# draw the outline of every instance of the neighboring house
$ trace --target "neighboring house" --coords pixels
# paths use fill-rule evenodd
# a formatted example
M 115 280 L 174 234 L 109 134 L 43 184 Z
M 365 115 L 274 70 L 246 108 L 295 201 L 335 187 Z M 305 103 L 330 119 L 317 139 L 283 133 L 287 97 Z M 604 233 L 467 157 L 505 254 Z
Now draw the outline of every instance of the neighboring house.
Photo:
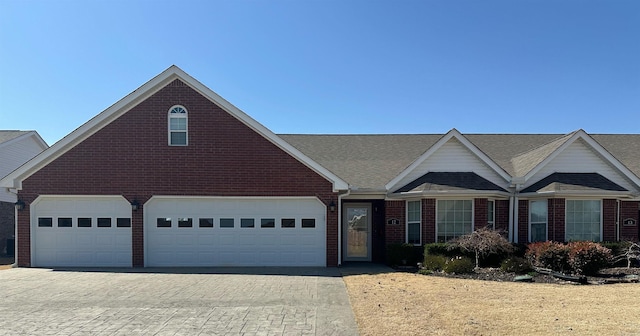
M 48 147 L 41 137 L 34 131 L 0 130 L 0 178 L 5 176 L 44 150 Z M 17 200 L 16 194 L 10 192 L 4 188 L 0 188 L 0 255 L 13 255 L 13 247 L 11 243 L 7 250 L 7 239 L 14 239 L 15 231 L 15 203 Z
M 0 181 L 0 187 L 15 189 L 26 207 L 18 212 L 18 266 L 335 266 L 347 261 L 383 261 L 386 245 L 393 243 L 421 244 L 447 240 L 486 225 L 505 232 L 511 241 L 523 243 L 540 240 L 638 240 L 638 219 L 640 203 L 640 135 L 592 135 L 580 130 L 565 135 L 505 134 L 462 134 L 454 129 L 443 135 L 276 135 L 180 69 L 172 66 Z

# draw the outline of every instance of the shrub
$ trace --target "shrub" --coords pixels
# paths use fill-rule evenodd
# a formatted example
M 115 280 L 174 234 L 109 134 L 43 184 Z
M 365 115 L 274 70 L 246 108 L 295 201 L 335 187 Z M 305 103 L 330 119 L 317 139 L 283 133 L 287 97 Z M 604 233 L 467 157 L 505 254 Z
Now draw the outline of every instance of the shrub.
M 538 242 L 529 244 L 525 256 L 532 266 L 550 269 L 555 271 L 564 272 L 569 271 L 571 268 L 568 261 L 569 255 L 569 250 L 564 244 L 550 241 Z
M 447 260 L 442 270 L 447 273 L 462 274 L 469 273 L 473 273 L 475 268 L 474 263 L 471 258 L 465 257 L 458 257 Z
M 423 267 L 424 269 L 432 271 L 439 271 L 443 270 L 445 263 L 446 265 L 447 259 L 445 256 L 439 255 L 426 255 L 424 256 Z
M 468 234 L 455 238 L 450 242 L 451 246 L 457 247 L 463 251 L 473 253 L 475 256 L 475 267 L 479 267 L 480 258 L 485 257 L 491 254 L 506 254 L 513 251 L 513 247 L 509 241 L 497 231 L 485 227 Z
M 568 255 L 569 257 L 568 261 L 574 273 L 578 274 L 589 275 L 595 274 L 602 269 L 608 266 L 612 258 L 611 250 L 597 243 L 588 241 L 580 241 L 578 242 L 572 242 L 567 245 L 569 251 Z
M 401 244 L 391 244 L 387 245 L 386 252 L 386 261 L 388 265 L 392 266 L 407 265 L 411 266 L 415 266 L 419 259 L 416 254 L 416 247 L 410 244 Z
M 448 257 L 452 258 L 457 256 L 466 255 L 463 251 L 458 248 L 452 248 L 450 243 L 431 243 L 424 245 L 424 255 L 439 255 Z
M 533 270 L 529 262 L 525 258 L 517 257 L 511 257 L 506 259 L 501 263 L 500 267 L 502 271 L 508 272 L 512 272 L 518 274 L 526 274 Z

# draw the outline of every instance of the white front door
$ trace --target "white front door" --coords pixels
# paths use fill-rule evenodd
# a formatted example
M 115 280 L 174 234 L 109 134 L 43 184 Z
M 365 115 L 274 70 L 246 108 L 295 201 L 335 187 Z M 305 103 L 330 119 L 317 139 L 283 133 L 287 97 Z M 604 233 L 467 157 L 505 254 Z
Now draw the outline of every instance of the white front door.
M 181 197 L 155 196 L 145 204 L 145 266 L 326 266 L 326 206 L 316 198 L 259 198 L 237 197 Z
M 32 267 L 132 267 L 131 204 L 121 196 L 41 196 L 30 205 L 31 211 Z

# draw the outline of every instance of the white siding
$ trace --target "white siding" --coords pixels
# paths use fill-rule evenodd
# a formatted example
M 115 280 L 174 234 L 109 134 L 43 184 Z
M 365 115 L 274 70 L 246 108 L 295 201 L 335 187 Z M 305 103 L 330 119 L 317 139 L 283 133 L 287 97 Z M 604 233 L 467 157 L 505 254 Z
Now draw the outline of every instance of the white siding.
M 429 172 L 473 172 L 503 188 L 508 188 L 508 182 L 504 179 L 459 141 L 456 138 L 452 138 L 444 144 L 410 173 L 397 183 L 391 190 L 391 192 L 411 182 Z
M 587 145 L 582 139 L 578 139 L 570 145 L 530 178 L 524 186 L 525 188 L 535 183 L 553 173 L 598 173 L 628 190 L 637 190 L 630 181 L 613 166 L 608 163 L 605 159 L 601 157 Z
M 18 139 L 12 140 L 0 147 L 0 178 L 4 177 L 38 154 L 43 151 L 43 149 L 33 136 L 22 136 Z M 10 193 L 3 188 L 0 188 L 0 201 L 9 202 L 16 202 L 15 194 Z

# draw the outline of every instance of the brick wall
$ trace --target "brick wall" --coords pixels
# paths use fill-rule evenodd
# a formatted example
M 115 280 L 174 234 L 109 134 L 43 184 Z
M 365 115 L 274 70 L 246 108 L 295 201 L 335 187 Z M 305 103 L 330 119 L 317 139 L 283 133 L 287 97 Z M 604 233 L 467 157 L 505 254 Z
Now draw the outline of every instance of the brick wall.
M 336 197 L 329 182 L 177 79 L 25 180 L 19 197 L 29 204 L 40 195 L 52 194 L 89 195 L 121 195 L 130 200 L 136 199 L 144 204 L 152 195 L 236 196 L 316 196 L 326 202 Z M 167 146 L 167 112 L 175 104 L 183 105 L 188 111 L 188 146 Z M 19 215 L 20 250 L 17 262 L 22 266 L 30 266 L 29 212 L 28 207 Z M 134 213 L 132 220 L 133 246 L 133 265 L 141 266 L 144 259 L 142 210 Z M 337 265 L 337 212 L 327 212 L 327 265 Z
M 422 236 L 423 245 L 424 244 L 432 243 L 436 241 L 436 199 L 423 199 L 422 202 Z
M 474 217 L 473 230 L 476 230 L 488 226 L 488 200 L 485 198 L 475 198 L 474 201 Z
M 6 250 L 6 242 L 8 238 L 13 238 L 15 231 L 15 207 L 13 203 L 7 202 L 0 202 L 0 255 L 5 255 L 7 251 Z
M 529 200 L 518 200 L 518 230 L 517 235 L 519 243 L 526 243 L 529 241 L 528 222 L 529 218 L 528 214 L 529 210 Z
M 604 199 L 602 202 L 602 209 L 603 241 L 615 241 L 616 239 L 617 208 L 617 201 L 614 199 Z
M 506 236 L 508 236 L 509 220 L 509 200 L 495 200 L 495 228 L 496 230 L 504 232 Z
M 385 244 L 404 243 L 406 235 L 405 231 L 406 227 L 406 212 L 405 208 L 406 204 L 405 201 L 385 201 Z M 398 220 L 398 224 L 389 224 L 389 220 L 396 219 Z
M 639 229 L 640 221 L 639 214 L 640 202 L 634 201 L 621 201 L 620 204 L 620 239 L 626 241 L 639 241 Z M 624 226 L 623 221 L 629 218 L 635 219 L 636 226 Z

